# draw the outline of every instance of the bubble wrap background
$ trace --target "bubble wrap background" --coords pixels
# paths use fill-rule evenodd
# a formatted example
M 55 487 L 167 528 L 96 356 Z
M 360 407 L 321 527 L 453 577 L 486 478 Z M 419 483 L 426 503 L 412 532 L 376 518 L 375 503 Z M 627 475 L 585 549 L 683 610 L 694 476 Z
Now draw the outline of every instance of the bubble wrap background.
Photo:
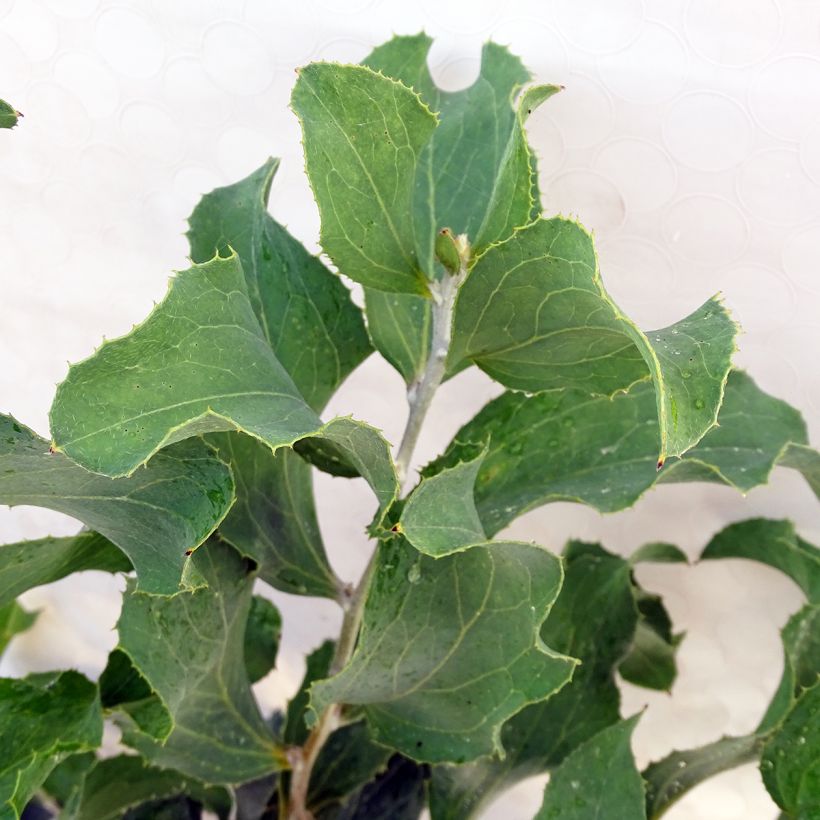
M 567 89 L 531 117 L 530 134 L 539 155 L 546 212 L 573 212 L 596 231 L 606 284 L 620 304 L 646 327 L 664 326 L 720 289 L 745 328 L 739 360 L 765 388 L 802 408 L 817 442 L 820 423 L 820 3 L 789 0 L 555 0 L 551 2 L 316 0 L 282 3 L 259 0 L 0 0 L 0 94 L 27 114 L 20 128 L 0 135 L 0 406 L 46 434 L 50 397 L 67 364 L 89 354 L 102 337 L 123 334 L 163 296 L 169 270 L 185 266 L 184 220 L 203 191 L 238 180 L 272 154 L 283 160 L 272 194 L 272 213 L 315 250 L 319 222 L 304 175 L 297 124 L 286 106 L 296 67 L 313 59 L 358 61 L 394 32 L 413 33 L 423 27 L 436 38 L 431 58 L 434 76 L 445 88 L 462 88 L 477 74 L 480 44 L 488 37 L 513 46 L 540 80 L 563 83 Z M 800 603 L 795 586 L 773 571 L 739 561 L 704 566 L 640 568 L 642 582 L 664 595 L 679 628 L 688 632 L 680 653 L 680 676 L 670 697 L 624 686 L 626 714 L 650 704 L 634 736 L 639 762 L 754 727 L 781 674 L 780 627 Z M 694 486 L 657 488 L 630 511 L 605 517 L 577 505 L 555 504 L 518 520 L 509 533 L 558 549 L 567 535 L 599 539 L 624 552 L 649 539 L 673 540 L 695 556 L 714 530 L 751 515 L 791 516 L 808 538 L 820 539 L 816 502 L 798 476 L 778 470 L 770 485 L 742 498 L 725 488 Z M 72 665 L 96 675 L 115 640 L 119 580 L 89 573 L 25 595 L 25 604 L 42 609 L 36 628 L 15 641 L 0 668 L 5 675 Z M 301 655 L 339 627 L 334 605 L 266 591 L 284 610 L 285 634 L 279 669 L 256 687 L 266 708 L 283 702 L 302 675 Z M 322 475 L 317 477 L 321 522 L 334 563 L 343 577 L 355 578 L 369 550 L 361 532 L 373 509 L 367 489 Z M 669 813 L 670 820 L 772 820 L 777 812 L 751 765 L 698 787 Z M 404 422 L 403 390 L 398 376 L 374 356 L 350 378 L 328 411 L 363 415 L 396 441 Z M 417 455 L 429 459 L 498 388 L 471 371 L 442 388 Z M 0 541 L 73 532 L 74 521 L 38 509 L 0 510 Z M 499 800 L 486 816 L 511 820 L 530 817 L 540 802 L 544 777 L 522 785 Z

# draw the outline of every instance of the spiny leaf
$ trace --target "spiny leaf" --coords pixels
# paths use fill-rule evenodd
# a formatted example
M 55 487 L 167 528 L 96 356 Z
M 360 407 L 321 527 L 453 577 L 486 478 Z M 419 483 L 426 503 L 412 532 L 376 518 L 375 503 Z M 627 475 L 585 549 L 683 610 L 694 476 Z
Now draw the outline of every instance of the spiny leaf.
M 268 214 L 267 205 L 273 178 L 279 166 L 279 160 L 270 158 L 262 167 L 236 184 L 216 189 L 202 198 L 189 219 L 190 228 L 188 234 L 193 262 L 205 263 L 216 254 L 227 255 L 232 249 L 239 255 L 250 300 L 265 336 L 276 357 L 292 378 L 300 393 L 314 410 L 319 412 L 344 379 L 371 351 L 361 312 L 353 303 L 345 285 Z
M 730 525 L 714 536 L 702 553 L 701 559 L 742 558 L 759 561 L 781 570 L 799 585 L 811 603 L 820 604 L 820 550 L 798 536 L 791 521 L 758 518 L 747 520 Z
M 26 504 L 50 508 L 78 519 L 116 544 L 134 565 L 142 590 L 164 594 L 177 590 L 182 582 L 193 585 L 199 581 L 189 573 L 188 555 L 212 533 L 234 502 L 234 483 L 229 469 L 200 441 L 183 442 L 166 449 L 146 467 L 128 478 L 115 480 L 86 471 L 61 454 L 50 452 L 48 442 L 9 416 L 0 416 L 0 503 L 13 505 Z M 54 580 L 80 568 L 93 568 L 96 562 L 126 571 L 129 567 L 113 558 L 110 545 L 84 539 L 74 544 L 61 539 L 58 543 L 40 539 L 30 551 L 23 543 L 0 549 L 0 571 L 8 586 L 0 595 L 5 598 L 33 585 Z M 28 578 L 13 577 L 8 561 L 24 553 Z M 57 551 L 47 567 L 47 553 L 52 544 Z M 77 397 L 84 408 L 88 403 L 88 393 Z M 95 557 L 96 550 L 106 551 Z
M 417 255 L 412 200 L 421 151 L 436 127 L 436 118 L 411 89 L 364 66 L 313 63 L 301 70 L 290 102 L 301 122 L 307 170 L 321 214 L 321 244 L 342 273 L 365 285 L 385 291 L 428 294 L 427 278 L 431 275 Z
M 570 683 L 546 701 L 525 708 L 502 726 L 501 741 L 506 753 L 502 760 L 480 760 L 466 766 L 435 766 L 431 783 L 431 811 L 433 820 L 465 820 L 479 815 L 480 811 L 495 794 L 525 777 L 554 768 L 576 747 L 619 719 L 620 694 L 615 681 L 616 667 L 628 651 L 634 635 L 638 617 L 630 566 L 624 559 L 607 552 L 597 545 L 571 541 L 564 550 L 565 576 L 561 591 L 541 631 L 541 639 L 558 651 L 581 659 Z
M 414 547 L 427 555 L 438 557 L 484 542 L 486 537 L 475 507 L 473 492 L 476 476 L 481 465 L 482 456 L 470 461 L 463 462 L 422 480 L 406 501 L 399 522 L 400 530 Z
M 598 817 L 614 817 L 635 820 L 646 817 L 644 787 L 631 750 L 631 735 L 640 716 L 635 716 L 606 728 L 574 750 L 552 774 L 545 791 L 544 801 L 534 820 L 586 820 Z
M 810 602 L 792 617 L 781 632 L 784 649 L 784 671 L 779 685 L 756 731 L 745 737 L 726 737 L 700 748 L 673 752 L 665 758 L 650 765 L 642 774 L 647 783 L 647 813 L 651 820 L 660 816 L 689 790 L 711 776 L 758 757 L 760 751 L 796 707 L 797 699 L 806 688 L 813 685 L 820 674 L 820 604 Z M 758 560 L 780 569 L 802 585 L 807 594 L 811 594 L 816 567 L 808 559 L 817 553 L 817 549 L 798 538 L 789 522 L 754 519 L 731 525 L 714 537 L 704 552 L 704 558 L 741 557 Z
M 31 675 L 24 679 L 0 679 L 0 816 L 17 819 L 28 801 L 64 755 L 96 749 L 102 741 L 103 718 L 97 687 L 76 671 Z
M 322 423 L 306 404 L 263 336 L 247 293 L 242 267 L 236 254 L 179 272 L 171 282 L 168 294 L 150 316 L 127 336 L 103 344 L 91 358 L 72 366 L 66 379 L 58 387 L 51 413 L 52 432 L 57 448 L 88 469 L 114 476 L 128 475 L 167 444 L 198 434 L 230 430 L 246 431 L 275 449 L 317 431 Z
M 254 683 L 263 678 L 274 668 L 278 651 L 282 628 L 281 614 L 271 601 L 255 594 L 252 598 L 244 635 L 244 659 L 249 681 Z
M 430 299 L 410 294 L 398 294 L 365 288 L 365 300 L 368 331 L 373 344 L 382 355 L 404 378 L 409 386 L 420 378 L 429 356 L 432 321 Z
M 386 770 L 380 773 L 339 807 L 331 806 L 317 814 L 317 820 L 417 820 L 424 809 L 426 798 L 427 768 L 397 754 L 390 758 Z
M 812 687 L 804 691 L 777 731 L 764 747 L 760 767 L 766 788 L 775 801 L 790 817 L 811 819 L 820 813 L 820 682 L 816 682 Z
M 631 564 L 635 565 L 639 563 L 688 563 L 688 557 L 680 548 L 675 545 L 664 542 L 651 542 L 643 545 L 633 552 L 629 559 Z
M 372 486 L 382 506 L 391 502 L 398 487 L 387 443 L 375 429 L 344 417 L 324 424 L 299 395 L 293 381 L 276 358 L 262 332 L 248 296 L 242 268 L 236 254 L 225 259 L 217 257 L 203 265 L 196 265 L 176 276 L 164 301 L 129 335 L 103 345 L 93 357 L 71 368 L 68 377 L 58 388 L 52 411 L 52 431 L 59 448 L 85 467 L 112 475 L 129 474 L 169 443 L 199 434 L 226 431 L 247 433 L 274 451 L 308 436 L 321 436 L 340 449 Z M 90 403 L 88 396 L 106 396 L 105 402 Z
M 70 815 L 71 820 L 113 820 L 131 816 L 129 811 L 146 803 L 176 796 L 188 796 L 206 805 L 208 809 L 224 820 L 230 815 L 231 797 L 224 789 L 204 786 L 201 782 L 183 776 L 178 772 L 153 766 L 136 756 L 122 755 L 98 761 L 85 777 L 80 803 L 75 814 Z
M 484 46 L 479 77 L 468 89 L 449 93 L 436 87 L 426 65 L 432 40 L 424 33 L 413 36 L 397 36 L 372 51 L 364 64 L 415 89 L 431 109 L 440 112 L 440 124 L 423 152 L 415 200 L 417 239 L 425 269 L 433 270 L 433 239 L 439 229 L 448 225 L 457 234 L 466 232 L 475 252 L 508 237 L 514 228 L 526 224 L 540 212 L 534 156 L 527 145 L 523 122 L 537 105 L 557 90 L 557 86 L 540 86 L 526 93 L 516 106 L 514 99 L 517 89 L 531 77 L 519 59 L 497 44 L 488 43 Z M 366 295 L 368 327 L 375 345 L 411 385 L 419 376 L 428 357 L 430 329 L 430 300 L 403 294 L 385 294 L 367 288 Z
M 248 781 L 282 767 L 284 759 L 251 694 L 243 660 L 243 643 L 254 575 L 244 560 L 228 545 L 212 540 L 193 559 L 209 586 L 171 596 L 150 595 L 128 588 L 119 622 L 119 647 L 112 655 L 100 683 L 105 707 L 118 710 L 116 717 L 123 730 L 123 740 L 151 762 L 208 783 L 233 784 Z
M 697 443 L 716 422 L 735 344 L 736 326 L 720 303 L 713 298 L 689 316 L 669 327 L 644 334 L 614 305 L 602 284 L 591 237 L 579 224 L 562 218 L 542 219 L 516 231 L 511 238 L 490 248 L 479 258 L 460 290 L 455 308 L 450 363 L 470 359 L 506 387 L 533 392 L 575 389 L 592 396 L 610 396 L 652 376 L 655 387 L 660 434 L 660 465 L 669 456 L 680 455 Z
M 579 391 L 561 391 L 530 396 L 509 392 L 489 403 L 459 431 L 444 455 L 425 468 L 424 475 L 431 475 L 445 467 L 473 457 L 484 447 L 488 448 L 476 480 L 475 498 L 479 516 L 488 534 L 495 533 L 520 514 L 550 501 L 565 500 L 588 504 L 602 512 L 613 512 L 630 506 L 656 482 L 706 481 L 725 484 L 743 491 L 766 481 L 789 441 L 805 441 L 805 425 L 797 410 L 761 391 L 745 373 L 733 370 L 728 380 L 720 417 L 721 425 L 708 433 L 701 443 L 680 460 L 670 460 L 659 474 L 655 468 L 657 425 L 651 386 L 646 382 L 612 398 L 590 398 Z
M 285 742 L 290 745 L 302 746 L 310 733 L 306 725 L 306 716 L 308 711 L 310 686 L 317 680 L 324 678 L 328 675 L 336 644 L 328 639 L 306 657 L 306 671 L 298 691 L 289 703 L 287 709 L 285 727 L 283 735 Z
M 9 643 L 14 636 L 29 629 L 36 621 L 38 613 L 25 610 L 20 604 L 13 600 L 9 603 L 0 606 L 0 655 L 4 652 Z
M 10 129 L 16 126 L 19 118 L 22 116 L 20 112 L 15 110 L 11 105 L 3 100 L 0 100 L 0 129 Z
M 741 737 L 726 737 L 696 749 L 673 752 L 663 759 L 650 765 L 642 772 L 646 785 L 646 816 L 651 820 L 658 818 L 689 790 L 712 776 L 736 767 L 757 757 L 761 744 L 760 739 L 753 734 Z
M 220 457 L 232 464 L 237 487 L 237 502 L 219 528 L 220 535 L 240 551 L 258 563 L 261 578 L 276 588 L 290 593 L 316 595 L 333 598 L 337 595 L 341 584 L 329 566 L 316 515 L 310 465 L 292 451 L 283 449 L 273 454 L 266 445 L 247 436 L 233 433 L 209 435 L 209 441 L 216 446 Z
M 671 619 L 660 597 L 646 592 L 633 581 L 635 600 L 639 614 L 634 636 L 629 652 L 619 665 L 619 672 L 624 679 L 635 685 L 661 691 L 670 691 L 677 675 L 676 655 L 677 649 L 684 636 L 673 633 Z
M 790 443 L 781 457 L 780 464 L 798 470 L 802 474 L 816 496 L 820 499 L 820 453 L 804 444 L 796 443 Z
M 380 545 L 378 561 L 369 591 L 359 641 L 351 662 L 338 674 L 311 687 L 311 708 L 316 715 L 332 702 L 361 705 L 375 740 L 417 760 L 461 762 L 501 751 L 499 724 L 528 704 L 546 698 L 563 686 L 571 675 L 575 661 L 546 648 L 536 635 L 561 585 L 561 567 L 556 558 L 536 546 L 512 543 L 492 543 L 439 559 L 426 558 L 398 536 Z
M 100 534 L 93 532 L 80 532 L 76 536 L 50 537 L 19 542 L 0 546 L 0 606 L 6 605 L 16 597 L 29 589 L 56 581 L 75 572 L 94 570 L 109 572 L 129 572 L 133 567 L 122 551 Z

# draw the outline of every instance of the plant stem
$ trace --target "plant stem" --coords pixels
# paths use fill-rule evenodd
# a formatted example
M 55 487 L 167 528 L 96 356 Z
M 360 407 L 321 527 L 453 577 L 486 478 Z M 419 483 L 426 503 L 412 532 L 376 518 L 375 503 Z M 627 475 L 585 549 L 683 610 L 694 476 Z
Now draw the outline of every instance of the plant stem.
M 286 816 L 291 820 L 313 820 L 313 815 L 307 808 L 307 798 L 311 774 L 319 753 L 330 735 L 341 723 L 341 704 L 331 704 L 320 716 L 304 745 L 292 761 L 289 808 Z M 343 668 L 353 654 L 362 618 L 369 585 L 376 564 L 377 548 L 371 555 L 369 562 L 356 588 L 346 603 L 345 612 L 339 637 L 329 671 L 332 676 Z
M 409 415 L 396 459 L 396 467 L 400 484 L 404 483 L 417 440 L 434 395 L 444 376 L 451 332 L 453 304 L 460 284 L 466 274 L 466 261 L 468 250 L 465 240 L 462 266 L 456 275 L 447 275 L 430 286 L 433 299 L 431 348 L 424 372 L 408 391 Z M 311 774 L 320 752 L 330 735 L 340 726 L 342 705 L 333 703 L 323 711 L 301 749 L 290 749 L 291 769 L 290 792 L 286 816 L 290 820 L 315 820 L 307 805 L 307 800 Z M 329 671 L 330 676 L 338 673 L 349 661 L 354 651 L 362 619 L 369 586 L 377 562 L 378 546 L 371 555 L 368 565 L 353 593 L 342 602 L 345 612 L 339 637 Z
M 435 393 L 445 374 L 452 324 L 452 308 L 458 288 L 466 273 L 465 266 L 463 265 L 456 276 L 445 275 L 442 280 L 430 284 L 433 297 L 431 346 L 426 366 L 421 376 L 408 390 L 409 415 L 396 459 L 396 466 L 400 483 L 404 483 L 421 429 Z

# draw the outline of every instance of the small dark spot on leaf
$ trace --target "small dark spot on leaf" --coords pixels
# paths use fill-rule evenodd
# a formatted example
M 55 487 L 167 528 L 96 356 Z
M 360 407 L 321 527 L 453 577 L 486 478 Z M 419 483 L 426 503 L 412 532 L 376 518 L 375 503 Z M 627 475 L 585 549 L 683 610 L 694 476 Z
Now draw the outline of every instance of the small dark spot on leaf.
M 184 556 L 190 556 L 192 555 L 194 550 L 192 549 L 187 549 L 184 554 L 186 555 Z

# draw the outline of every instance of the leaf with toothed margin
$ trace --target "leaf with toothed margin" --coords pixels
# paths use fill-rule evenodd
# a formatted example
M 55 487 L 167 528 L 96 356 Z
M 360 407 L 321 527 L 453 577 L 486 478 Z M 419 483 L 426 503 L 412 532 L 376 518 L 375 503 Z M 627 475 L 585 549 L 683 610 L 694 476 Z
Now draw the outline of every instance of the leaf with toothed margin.
M 439 113 L 440 122 L 422 152 L 415 194 L 415 221 L 420 254 L 424 269 L 433 270 L 433 240 L 438 230 L 448 226 L 456 235 L 466 234 L 475 253 L 479 253 L 491 244 L 509 236 L 513 229 L 530 222 L 536 192 L 531 153 L 527 144 L 524 126 L 527 116 L 541 103 L 560 90 L 559 86 L 537 86 L 527 89 L 516 103 L 516 94 L 532 77 L 520 59 L 503 46 L 490 42 L 483 45 L 478 79 L 467 88 L 450 93 L 435 86 L 426 63 L 433 39 L 423 33 L 414 36 L 398 36 L 378 47 L 365 59 L 364 64 L 413 88 L 430 108 Z
M 661 598 L 642 589 L 637 583 L 633 581 L 633 592 L 639 616 L 630 649 L 619 665 L 618 670 L 623 679 L 635 685 L 655 690 L 670 692 L 677 675 L 676 653 L 685 633 L 674 633 L 671 619 Z M 634 556 L 629 562 L 634 566 Z
M 629 562 L 602 549 L 599 545 L 570 541 L 563 551 L 565 575 L 561 591 L 541 631 L 542 640 L 559 651 L 577 658 L 581 661 L 568 684 L 546 701 L 527 707 L 505 723 L 501 731 L 501 741 L 506 753 L 502 760 L 485 759 L 461 766 L 436 766 L 433 770 L 431 785 L 431 812 L 433 820 L 464 820 L 480 815 L 483 808 L 500 792 L 526 777 L 552 769 L 561 763 L 573 749 L 619 719 L 620 694 L 615 679 L 617 666 L 630 649 L 638 621 L 638 612 L 635 600 L 636 590 Z
M 120 755 L 97 761 L 84 778 L 78 804 L 73 814 L 59 815 L 66 820 L 118 820 L 132 817 L 132 812 L 148 803 L 177 796 L 187 796 L 204 805 L 221 820 L 227 820 L 230 814 L 231 798 L 226 790 L 216 787 L 208 787 L 196 780 L 186 777 L 175 771 L 150 765 L 136 755 Z
M 820 681 L 816 681 L 812 686 L 801 693 L 794 706 L 763 749 L 760 768 L 764 783 L 769 793 L 778 805 L 789 817 L 811 820 L 820 814 Z
M 537 635 L 561 585 L 561 564 L 553 555 L 533 545 L 502 542 L 473 547 L 467 551 L 436 559 L 421 555 L 401 537 L 382 542 L 369 589 L 359 641 L 351 661 L 337 674 L 310 687 L 310 708 L 314 719 L 331 702 L 361 706 L 375 741 L 422 762 L 462 762 L 502 751 L 499 733 L 500 724 L 528 704 L 549 697 L 570 679 L 576 661 L 546 648 Z
M 644 334 L 614 304 L 603 287 L 591 236 L 577 223 L 562 218 L 542 219 L 516 231 L 510 238 L 488 249 L 476 262 L 460 290 L 454 309 L 452 341 L 449 360 L 451 365 L 468 358 L 506 387 L 532 392 L 574 389 L 592 396 L 611 396 L 651 377 L 655 387 L 660 436 L 658 464 L 693 447 L 716 422 L 735 344 L 736 326 L 717 299 L 711 299 L 693 313 L 670 327 Z
M 543 803 L 534 820 L 585 820 L 596 817 L 607 817 L 640 820 L 646 818 L 644 786 L 631 749 L 631 737 L 640 715 L 636 715 L 604 729 L 574 750 L 553 772 L 545 791 Z
M 647 786 L 647 813 L 651 820 L 662 815 L 689 790 L 711 776 L 757 758 L 784 721 L 788 721 L 801 693 L 816 682 L 820 673 L 820 604 L 815 597 L 820 569 L 816 559 L 820 551 L 797 536 L 790 522 L 752 519 L 727 526 L 711 540 L 701 557 L 711 559 L 739 557 L 760 561 L 781 570 L 802 587 L 811 602 L 792 616 L 781 632 L 784 651 L 784 671 L 776 691 L 757 729 L 747 736 L 723 738 L 700 748 L 673 752 L 663 759 L 650 764 L 643 773 Z M 761 766 L 765 779 L 770 766 Z
M 14 600 L 0 607 L 0 654 L 2 654 L 14 636 L 27 630 L 33 625 L 37 618 L 38 612 L 29 612 Z
M 193 261 L 204 264 L 216 254 L 227 255 L 232 250 L 239 255 L 250 301 L 263 332 L 276 357 L 292 378 L 299 392 L 313 409 L 319 412 L 349 373 L 368 356 L 371 350 L 361 312 L 354 304 L 345 285 L 268 213 L 267 204 L 273 180 L 280 162 L 272 158 L 246 178 L 232 185 L 216 189 L 203 197 L 189 218 L 188 237 Z
M 761 744 L 761 739 L 752 734 L 740 737 L 724 737 L 714 742 L 695 749 L 673 752 L 663 759 L 652 764 L 642 772 L 646 787 L 646 816 L 651 820 L 658 818 L 689 790 L 709 778 L 757 758 Z
M 237 784 L 266 775 L 284 766 L 284 756 L 254 701 L 243 661 L 243 643 L 255 573 L 231 546 L 212 539 L 193 558 L 208 587 L 169 596 L 148 595 L 128 586 L 118 624 L 119 643 L 100 679 L 103 706 L 114 711 L 125 741 L 150 762 L 211 784 Z
M 323 423 L 303 399 L 271 349 L 253 312 L 239 258 L 233 255 L 225 259 L 217 257 L 203 265 L 196 265 L 176 276 L 164 301 L 129 335 L 103 345 L 95 355 L 70 369 L 68 377 L 58 388 L 51 414 L 55 446 L 86 468 L 114 476 L 130 474 L 167 444 L 199 434 L 229 431 L 246 433 L 274 450 L 310 436 L 320 436 L 339 448 L 372 486 L 381 504 L 390 503 L 398 487 L 387 444 L 376 429 L 344 417 Z M 106 397 L 94 402 L 88 397 Z M 247 546 L 236 544 L 244 552 Z
M 266 445 L 247 436 L 234 433 L 221 433 L 208 436 L 209 442 L 216 446 L 220 457 L 232 464 L 237 485 L 237 502 L 219 528 L 219 535 L 258 564 L 260 577 L 277 589 L 294 594 L 305 594 L 335 598 L 341 585 L 329 565 L 316 514 L 310 465 L 291 450 L 282 449 L 273 454 Z
M 780 459 L 779 463 L 783 466 L 789 467 L 798 471 L 802 474 L 816 496 L 820 499 L 820 454 L 817 450 L 800 443 L 790 443 L 786 448 Z
M 95 570 L 113 573 L 131 571 L 132 564 L 122 551 L 100 534 L 88 531 L 65 537 L 48 537 L 7 544 L 0 546 L 0 606 L 6 605 L 16 597 L 29 589 L 56 581 L 75 572 Z
M 636 565 L 640 563 L 688 563 L 688 556 L 678 546 L 665 542 L 651 542 L 643 545 L 634 551 L 629 559 L 631 564 Z
M 269 159 L 262 167 L 238 183 L 215 190 L 203 197 L 188 220 L 192 260 L 206 263 L 215 253 L 228 254 L 232 248 L 239 256 L 251 304 L 266 340 L 308 404 L 318 413 L 343 380 L 372 351 L 360 310 L 354 305 L 344 284 L 267 213 L 267 201 L 279 160 Z M 232 465 L 237 485 L 237 502 L 219 532 L 260 564 L 260 577 L 283 591 L 334 597 L 340 584 L 329 568 L 316 517 L 310 468 L 285 449 L 273 455 L 266 445 L 236 433 L 214 434 L 221 456 Z M 316 440 L 302 440 L 305 446 Z
M 483 454 L 474 459 L 457 464 L 421 481 L 406 500 L 398 524 L 400 531 L 414 547 L 427 555 L 438 557 L 456 552 L 486 541 L 486 536 L 475 507 L 473 490 L 477 473 L 481 465 Z
M 22 115 L 8 103 L 4 100 L 0 100 L 0 129 L 9 129 L 14 128 L 17 124 L 19 119 Z
M 86 471 L 60 453 L 49 453 L 49 443 L 9 416 L 0 416 L 0 502 L 11 506 L 23 504 L 45 507 L 75 517 L 117 545 L 136 568 L 140 589 L 156 593 L 171 593 L 183 585 L 195 585 L 201 581 L 190 570 L 188 555 L 210 535 L 229 510 L 234 500 L 234 482 L 229 468 L 201 441 L 193 440 L 171 446 L 130 477 L 115 480 Z M 51 581 L 71 572 L 76 560 L 82 569 L 86 560 L 93 562 L 91 549 L 106 550 L 100 559 L 107 567 L 111 562 L 111 548 L 93 542 L 75 545 L 80 551 L 79 558 L 70 543 L 60 540 L 50 567 L 47 562 L 48 541 L 39 541 L 35 551 L 25 553 L 31 586 Z M 4 574 L 10 589 L 19 589 L 20 578 L 12 578 L 10 571 L 2 573 L 4 549 L 7 559 L 25 549 L 18 544 L 16 548 L 0 548 L 0 579 Z M 117 571 L 129 568 L 114 560 Z
M 558 86 L 538 86 L 528 90 L 516 104 L 515 97 L 517 90 L 532 77 L 518 58 L 496 43 L 485 44 L 478 79 L 466 89 L 449 93 L 436 87 L 426 64 L 432 40 L 423 33 L 413 36 L 397 36 L 377 48 L 365 59 L 364 64 L 413 88 L 431 109 L 439 112 L 440 124 L 422 153 L 415 203 L 417 238 L 424 269 L 433 271 L 433 241 L 437 230 L 447 226 L 457 234 L 466 233 L 475 251 L 481 252 L 488 244 L 507 238 L 514 228 L 530 222 L 540 211 L 535 159 L 527 144 L 524 122 L 534 108 L 558 90 Z M 388 294 L 366 288 L 366 305 L 369 331 L 376 347 L 411 385 L 420 375 L 429 354 L 430 328 L 430 300 L 403 294 Z
M 116 477 L 130 474 L 166 445 L 197 434 L 230 430 L 247 432 L 275 449 L 318 431 L 322 423 L 299 394 L 293 382 L 268 345 L 253 311 L 239 258 L 233 254 L 175 274 L 165 299 L 128 335 L 102 345 L 94 355 L 70 368 L 67 378 L 59 385 L 50 415 L 55 447 L 88 469 Z
M 0 679 L 0 817 L 18 820 L 26 804 L 61 759 L 71 754 L 96 749 L 102 741 L 103 718 L 97 686 L 76 671 L 37 673 L 22 679 Z
M 275 666 L 282 629 L 281 615 L 275 605 L 269 600 L 255 594 L 251 600 L 243 641 L 245 665 L 250 682 L 254 683 L 265 677 Z
M 437 118 L 411 89 L 364 66 L 314 63 L 300 70 L 290 103 L 301 122 L 306 169 L 321 215 L 320 243 L 341 272 L 364 285 L 386 291 L 427 295 L 430 271 L 425 270 L 416 250 L 416 230 L 413 223 L 412 201 L 422 151 L 436 127 Z
M 756 518 L 729 525 L 714 536 L 701 554 L 701 560 L 733 558 L 741 558 L 761 562 L 780 570 L 795 581 L 812 604 L 820 604 L 820 549 L 799 537 L 791 521 Z
M 728 377 L 719 425 L 681 459 L 671 459 L 660 473 L 655 470 L 657 423 L 652 385 L 645 382 L 611 398 L 592 398 L 575 390 L 529 396 L 509 391 L 491 402 L 458 432 L 445 453 L 422 471 L 425 476 L 474 457 L 486 446 L 487 451 L 476 478 L 475 499 L 480 520 L 488 534 L 493 535 L 520 514 L 552 501 L 564 500 L 587 504 L 602 512 L 614 512 L 631 506 L 655 483 L 702 481 L 726 484 L 744 492 L 766 481 L 790 441 L 805 442 L 806 428 L 799 411 L 765 393 L 742 371 L 732 371 Z

